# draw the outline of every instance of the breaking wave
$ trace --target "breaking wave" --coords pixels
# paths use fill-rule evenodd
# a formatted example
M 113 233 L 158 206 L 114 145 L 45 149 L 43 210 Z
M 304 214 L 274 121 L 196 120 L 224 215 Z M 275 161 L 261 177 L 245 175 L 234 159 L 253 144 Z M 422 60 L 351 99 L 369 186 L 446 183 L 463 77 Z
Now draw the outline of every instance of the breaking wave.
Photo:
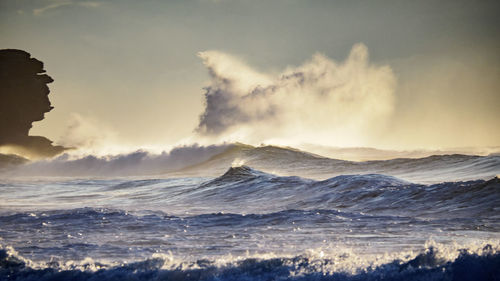
M 178 263 L 170 256 L 157 255 L 143 261 L 133 262 L 120 265 L 112 266 L 88 260 L 79 263 L 71 262 L 62 265 L 55 261 L 42 264 L 36 264 L 16 254 L 12 248 L 0 249 L 0 279 L 5 280 L 147 280 L 288 280 L 422 280 L 495 280 L 500 274 L 500 250 L 490 244 L 478 249 L 461 249 L 448 256 L 443 256 L 439 248 L 429 247 L 416 256 L 397 258 L 381 264 L 373 263 L 367 267 L 337 269 L 349 262 L 353 258 L 345 255 L 333 258 L 304 255 L 289 257 L 261 258 L 242 258 L 229 261 L 198 260 L 193 262 Z
M 200 176 L 207 177 L 214 177 L 224 173 L 227 168 L 232 165 L 247 165 L 259 170 L 275 174 L 295 176 L 318 179 L 326 179 L 337 175 L 354 174 L 382 174 L 396 177 L 413 182 L 426 183 L 437 183 L 447 181 L 463 181 L 479 179 L 488 179 L 500 174 L 500 155 L 479 156 L 454 154 L 448 155 L 435 155 L 422 158 L 401 158 L 386 160 L 356 162 L 329 158 L 286 147 L 266 146 L 256 147 L 240 144 L 225 144 L 223 145 L 201 146 L 197 145 L 178 147 L 167 153 L 153 154 L 146 151 L 137 151 L 132 153 L 112 156 L 72 156 L 66 154 L 53 159 L 27 163 L 6 161 L 0 167 L 0 177 L 51 176 L 66 176 L 79 177 L 98 176 L 102 177 L 123 176 L 146 176 L 157 175 L 173 177 Z M 10 164 L 10 168 L 4 168 Z

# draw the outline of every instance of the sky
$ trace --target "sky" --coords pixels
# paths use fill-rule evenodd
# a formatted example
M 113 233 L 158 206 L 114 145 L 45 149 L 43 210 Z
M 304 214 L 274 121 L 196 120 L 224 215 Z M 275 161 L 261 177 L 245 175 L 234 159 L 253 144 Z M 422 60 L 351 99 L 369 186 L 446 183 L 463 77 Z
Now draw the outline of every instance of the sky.
M 50 99 L 55 109 L 46 115 L 45 120 L 35 123 L 30 135 L 42 135 L 66 146 L 105 148 L 156 147 L 165 148 L 184 143 L 210 143 L 238 141 L 251 144 L 270 143 L 298 146 L 309 144 L 328 146 L 361 146 L 391 149 L 435 149 L 500 146 L 500 31 L 500 1 L 326 1 L 284 0 L 262 1 L 210 0 L 156 1 L 0 0 L 0 48 L 22 49 L 44 62 L 47 73 L 55 80 L 50 86 Z

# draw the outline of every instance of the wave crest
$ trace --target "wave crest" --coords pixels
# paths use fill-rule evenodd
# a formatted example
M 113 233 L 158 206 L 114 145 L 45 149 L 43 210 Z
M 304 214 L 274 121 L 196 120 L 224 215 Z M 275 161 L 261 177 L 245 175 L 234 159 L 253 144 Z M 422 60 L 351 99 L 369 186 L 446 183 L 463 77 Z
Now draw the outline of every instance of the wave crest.
M 343 255 L 335 257 L 316 256 L 309 254 L 290 257 L 259 257 L 233 258 L 217 260 L 202 260 L 177 262 L 169 255 L 155 254 L 151 259 L 118 265 L 107 265 L 87 259 L 81 262 L 70 262 L 63 265 L 53 261 L 36 265 L 17 255 L 13 249 L 0 248 L 0 279 L 5 280 L 143 280 L 243 280 L 389 280 L 494 280 L 500 273 L 500 253 L 498 247 L 487 244 L 477 248 L 455 249 L 452 255 L 444 255 L 442 246 L 430 246 L 420 253 L 409 257 L 403 253 L 401 257 L 391 257 L 378 261 L 369 261 L 359 268 L 355 256 Z

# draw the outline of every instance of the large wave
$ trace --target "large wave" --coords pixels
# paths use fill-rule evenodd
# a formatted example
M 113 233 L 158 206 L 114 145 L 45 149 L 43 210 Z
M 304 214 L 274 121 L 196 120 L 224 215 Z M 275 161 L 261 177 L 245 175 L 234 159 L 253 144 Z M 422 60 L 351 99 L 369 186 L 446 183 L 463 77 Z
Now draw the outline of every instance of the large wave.
M 4 208 L 11 206 L 24 209 L 36 208 L 41 209 L 50 208 L 53 201 L 65 208 L 74 208 L 82 205 L 90 207 L 110 206 L 136 209 L 159 210 L 166 210 L 170 213 L 184 212 L 197 213 L 223 212 L 238 213 L 261 213 L 278 212 L 284 210 L 339 210 L 376 215 L 407 216 L 426 218 L 481 218 L 498 219 L 498 206 L 500 206 L 500 181 L 497 177 L 487 180 L 479 180 L 455 182 L 446 182 L 428 185 L 412 183 L 392 176 L 373 174 L 335 176 L 326 180 L 315 180 L 293 176 L 279 176 L 259 171 L 246 166 L 231 167 L 224 175 L 214 179 L 206 178 L 190 178 L 98 180 L 89 180 L 59 179 L 46 181 L 41 188 L 35 188 L 32 182 L 15 181 L 7 184 L 3 188 L 5 192 L 21 190 L 37 193 L 36 198 L 7 193 Z
M 261 172 L 245 166 L 231 168 L 222 176 L 203 184 L 199 187 L 187 193 L 186 200 L 197 202 L 208 205 L 213 204 L 223 205 L 248 206 L 256 211 L 269 211 L 279 209 L 340 209 L 373 214 L 406 215 L 425 217 L 496 217 L 500 203 L 500 181 L 497 177 L 487 181 L 481 180 L 462 182 L 447 182 L 430 185 L 414 184 L 394 177 L 377 174 L 353 175 L 346 175 L 338 176 L 322 181 L 317 181 L 294 176 L 290 177 L 281 177 Z

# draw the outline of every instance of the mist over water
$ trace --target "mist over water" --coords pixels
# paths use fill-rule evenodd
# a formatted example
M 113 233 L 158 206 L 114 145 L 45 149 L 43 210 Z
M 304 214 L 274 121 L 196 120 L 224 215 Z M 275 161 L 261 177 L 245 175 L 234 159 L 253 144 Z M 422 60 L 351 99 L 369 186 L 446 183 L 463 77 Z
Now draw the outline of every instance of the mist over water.
M 221 52 L 209 51 L 199 53 L 212 79 L 205 89 L 205 109 L 201 116 L 197 131 L 202 135 L 217 140 L 242 141 L 249 143 L 272 142 L 291 145 L 302 143 L 313 143 L 327 145 L 366 145 L 374 135 L 381 134 L 394 109 L 395 99 L 396 78 L 389 65 L 377 65 L 370 62 L 367 47 L 362 44 L 356 44 L 344 62 L 336 62 L 321 54 L 316 54 L 301 66 L 288 68 L 280 74 L 266 74 L 254 70 L 236 58 Z

